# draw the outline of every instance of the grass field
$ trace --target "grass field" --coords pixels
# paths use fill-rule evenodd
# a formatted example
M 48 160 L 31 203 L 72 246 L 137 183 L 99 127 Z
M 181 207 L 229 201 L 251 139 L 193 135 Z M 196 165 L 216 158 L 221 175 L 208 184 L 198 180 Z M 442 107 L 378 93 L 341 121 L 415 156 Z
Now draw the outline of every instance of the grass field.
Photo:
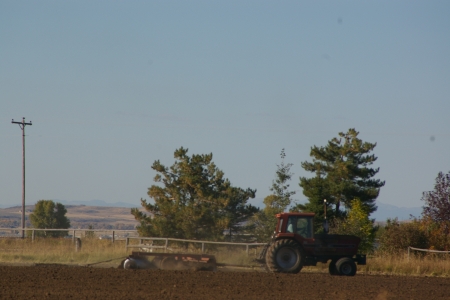
M 77 252 L 72 239 L 42 238 L 32 242 L 31 239 L 7 238 L 2 238 L 0 241 L 0 263 L 48 263 L 77 264 L 84 265 L 126 256 L 125 241 L 116 241 L 113 244 L 110 240 L 88 239 L 83 239 L 81 250 Z

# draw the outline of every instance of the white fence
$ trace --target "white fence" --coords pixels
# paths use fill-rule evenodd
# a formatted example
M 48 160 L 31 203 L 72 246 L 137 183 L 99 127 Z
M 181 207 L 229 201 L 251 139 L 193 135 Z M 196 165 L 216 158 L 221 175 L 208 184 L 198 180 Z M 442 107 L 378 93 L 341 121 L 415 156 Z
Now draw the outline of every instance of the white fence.
M 205 249 L 205 244 L 228 245 L 243 247 L 245 247 L 247 255 L 249 254 L 249 248 L 252 247 L 264 246 L 267 243 L 244 243 L 222 242 L 216 242 L 208 241 L 192 240 L 182 239 L 168 238 L 146 237 L 127 237 L 125 246 L 127 250 L 130 248 L 139 248 L 148 249 L 152 252 L 152 249 L 162 249 L 166 252 L 171 249 L 169 247 L 169 242 L 180 242 L 197 244 L 201 244 L 201 253 L 204 253 Z M 165 245 L 161 246 L 153 245 L 153 241 L 163 241 Z M 139 240 L 139 244 L 130 244 L 130 240 Z M 145 244 L 144 241 L 150 241 L 150 244 Z
M 87 233 L 93 234 L 95 238 L 111 240 L 112 244 L 117 240 L 125 240 L 125 246 L 127 250 L 131 248 L 141 248 L 153 251 L 153 249 L 161 249 L 165 252 L 170 251 L 169 242 L 179 242 L 195 244 L 201 244 L 201 253 L 205 253 L 205 244 L 226 245 L 241 247 L 245 247 L 247 255 L 249 254 L 249 248 L 254 247 L 263 246 L 267 243 L 247 243 L 225 242 L 219 242 L 183 239 L 152 237 L 139 237 L 137 230 L 110 230 L 88 229 L 75 229 L 71 228 L 67 229 L 48 229 L 26 228 L 0 228 L 0 237 L 9 238 L 7 237 L 21 238 L 21 231 L 30 232 L 32 233 L 27 238 L 31 238 L 33 242 L 37 238 L 36 231 L 48 231 L 46 232 L 54 231 L 66 232 L 69 234 L 64 238 L 70 238 L 75 243 L 77 238 L 83 238 L 87 236 Z M 163 241 L 163 245 L 153 245 L 153 241 Z M 138 244 L 133 244 L 129 242 L 132 240 L 139 240 Z
M 71 238 L 75 242 L 75 238 L 81 238 L 85 237 L 90 234 L 95 238 L 111 240 L 113 243 L 117 240 L 124 240 L 130 236 L 138 236 L 138 232 L 135 230 L 116 230 L 94 229 L 75 229 L 71 228 L 67 229 L 49 229 L 27 228 L 0 228 L 0 237 L 13 237 L 17 238 L 21 237 L 21 231 L 31 232 L 31 238 L 33 242 L 36 237 L 36 232 L 41 231 L 48 232 L 53 231 L 68 232 L 68 236 L 65 238 Z
M 418 251 L 423 252 L 433 253 L 450 254 L 450 251 L 443 251 L 435 250 L 423 249 L 411 247 L 408 247 L 408 260 L 410 255 L 410 250 Z

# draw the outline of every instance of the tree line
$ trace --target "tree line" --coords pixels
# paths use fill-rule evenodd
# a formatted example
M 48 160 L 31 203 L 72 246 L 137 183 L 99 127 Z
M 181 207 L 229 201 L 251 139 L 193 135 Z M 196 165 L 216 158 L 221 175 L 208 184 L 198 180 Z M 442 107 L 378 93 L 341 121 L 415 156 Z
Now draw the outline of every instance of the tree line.
M 438 173 L 433 191 L 423 192 L 422 199 L 425 204 L 421 218 L 417 218 L 405 223 L 400 223 L 397 219 L 388 220 L 385 227 L 376 226 L 370 215 L 377 210 L 375 202 L 385 182 L 375 178 L 380 169 L 371 167 L 378 159 L 373 153 L 376 143 L 365 142 L 358 138 L 359 132 L 351 128 L 347 132 L 341 132 L 324 146 L 312 146 L 310 152 L 311 160 L 302 162 L 302 168 L 311 173 L 312 177 L 299 177 L 299 184 L 308 202 L 300 203 L 292 198 L 297 193 L 291 190 L 290 183 L 294 174 L 291 171 L 292 163 L 286 163 L 285 149 L 280 150 L 281 163 L 277 165 L 274 179 L 270 188 L 271 194 L 264 198 L 264 207 L 260 209 L 247 202 L 256 196 L 256 189 L 236 187 L 214 163 L 212 153 L 188 155 L 188 149 L 182 147 L 174 151 L 175 162 L 170 166 L 166 166 L 156 159 L 151 168 L 156 172 L 154 183 L 148 190 L 149 201 L 141 198 L 141 204 L 145 212 L 135 208 L 131 209 L 131 213 L 139 223 L 137 227 L 140 236 L 167 237 L 218 241 L 242 235 L 250 236 L 261 242 L 268 241 L 276 226 L 276 214 L 286 211 L 315 213 L 315 231 L 320 234 L 325 213 L 323 199 L 327 200 L 326 212 L 330 225 L 330 233 L 355 235 L 361 238 L 360 250 L 364 253 L 373 251 L 377 237 L 380 252 L 396 253 L 406 250 L 408 246 L 444 250 L 450 250 L 450 174 Z M 70 220 L 65 216 L 66 212 L 64 205 L 48 200 L 41 200 L 36 203 L 35 210 L 30 215 L 30 221 L 35 228 L 70 228 Z M 65 236 L 67 232 L 38 232 L 43 236 Z
M 301 163 L 305 170 L 312 173 L 312 178 L 300 177 L 299 185 L 308 201 L 304 204 L 297 203 L 292 198 L 296 193 L 290 189 L 290 182 L 294 174 L 290 171 L 292 163 L 285 163 L 286 154 L 283 148 L 281 152 L 281 163 L 277 165 L 275 176 L 270 189 L 271 194 L 264 198 L 264 208 L 260 209 L 248 204 L 248 200 L 255 197 L 256 189 L 234 187 L 212 160 L 212 153 L 188 156 L 188 150 L 182 147 L 174 152 L 175 163 L 168 168 L 158 160 L 153 163 L 152 168 L 157 173 L 154 178 L 155 184 L 148 189 L 148 195 L 152 201 L 140 200 L 145 213 L 136 208 L 130 211 L 139 223 L 138 230 L 141 236 L 158 236 L 218 240 L 226 238 L 226 234 L 233 235 L 249 233 L 261 241 L 267 241 L 273 232 L 277 221 L 275 215 L 286 210 L 295 211 L 312 212 L 316 214 L 315 227 L 319 232 L 324 218 L 323 200 L 328 199 L 327 215 L 332 221 L 334 231 L 350 230 L 352 226 L 356 228 L 355 222 L 367 222 L 365 232 L 370 231 L 370 236 L 374 234 L 373 223 L 368 216 L 376 210 L 375 201 L 384 182 L 373 177 L 379 172 L 379 168 L 371 168 L 377 158 L 372 152 L 377 143 L 364 142 L 358 138 L 359 132 L 351 128 L 345 133 L 341 132 L 324 147 L 313 146 L 310 153 L 312 160 Z

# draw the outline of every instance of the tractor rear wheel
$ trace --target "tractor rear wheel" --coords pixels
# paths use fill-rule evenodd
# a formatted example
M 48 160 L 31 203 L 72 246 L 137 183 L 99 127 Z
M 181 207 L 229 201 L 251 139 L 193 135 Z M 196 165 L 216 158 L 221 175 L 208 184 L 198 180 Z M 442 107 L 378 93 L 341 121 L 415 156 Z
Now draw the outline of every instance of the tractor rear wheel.
M 329 264 L 329 274 L 332 275 L 339 275 L 339 273 L 336 266 L 336 260 L 332 260 Z
M 339 275 L 348 276 L 353 276 L 355 275 L 357 270 L 356 263 L 350 258 L 340 258 L 336 263 L 336 268 L 339 274 Z
M 275 242 L 271 245 L 267 251 L 266 258 L 266 263 L 269 270 L 273 272 L 290 273 L 298 273 L 302 268 L 304 263 L 305 257 L 303 250 L 298 243 L 293 240 L 287 239 L 282 239 Z

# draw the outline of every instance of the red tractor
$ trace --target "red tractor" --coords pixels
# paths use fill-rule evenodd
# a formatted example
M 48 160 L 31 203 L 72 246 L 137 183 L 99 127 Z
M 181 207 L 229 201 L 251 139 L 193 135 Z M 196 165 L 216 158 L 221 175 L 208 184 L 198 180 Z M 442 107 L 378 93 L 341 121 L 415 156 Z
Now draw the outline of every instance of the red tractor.
M 265 262 L 268 269 L 273 272 L 290 273 L 299 273 L 303 266 L 315 266 L 317 262 L 326 263 L 330 260 L 329 269 L 329 273 L 332 275 L 355 276 L 357 269 L 356 264 L 362 265 L 366 265 L 366 256 L 357 254 L 360 241 L 358 237 L 349 235 L 319 234 L 314 234 L 313 221 L 315 213 L 281 213 L 276 215 L 278 220 L 275 232 L 270 243 L 264 248 L 259 257 L 258 261 Z M 325 222 L 323 231 L 328 232 L 327 223 Z

